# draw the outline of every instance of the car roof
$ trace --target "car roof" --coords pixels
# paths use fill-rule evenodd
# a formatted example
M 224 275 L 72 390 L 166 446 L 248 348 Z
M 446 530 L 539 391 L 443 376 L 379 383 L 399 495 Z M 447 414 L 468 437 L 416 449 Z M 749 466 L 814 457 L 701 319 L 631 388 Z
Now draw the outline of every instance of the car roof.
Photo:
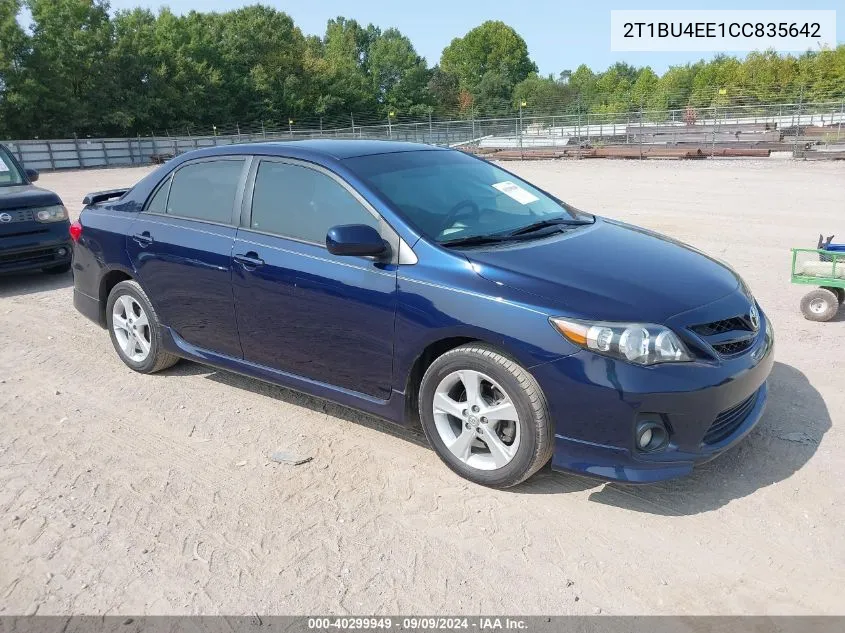
M 446 148 L 417 143 L 381 140 L 331 139 L 310 139 L 295 141 L 278 141 L 221 146 L 199 151 L 206 155 L 221 154 L 254 154 L 288 156 L 298 158 L 328 158 L 338 160 L 369 155 L 422 151 L 445 151 Z

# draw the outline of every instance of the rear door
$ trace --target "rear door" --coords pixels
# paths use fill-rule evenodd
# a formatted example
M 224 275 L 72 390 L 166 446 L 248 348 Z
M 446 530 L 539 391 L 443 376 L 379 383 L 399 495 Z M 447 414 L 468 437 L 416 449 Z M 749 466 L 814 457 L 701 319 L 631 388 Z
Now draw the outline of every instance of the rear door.
M 161 184 L 131 227 L 127 239 L 127 249 L 141 283 L 159 314 L 161 321 L 192 346 L 238 358 L 242 356 L 234 311 L 231 282 L 233 244 L 249 159 L 242 157 L 217 157 L 190 162 L 181 166 Z
M 390 244 L 398 239 L 365 201 L 338 177 L 317 166 L 285 159 L 263 158 L 252 167 L 255 174 L 246 190 L 242 223 L 234 243 L 233 288 L 244 358 L 248 361 L 381 399 L 390 397 L 392 371 L 394 322 L 396 306 L 396 263 L 363 257 L 341 257 L 328 253 L 324 239 L 330 227 L 341 224 L 368 224 L 377 228 Z

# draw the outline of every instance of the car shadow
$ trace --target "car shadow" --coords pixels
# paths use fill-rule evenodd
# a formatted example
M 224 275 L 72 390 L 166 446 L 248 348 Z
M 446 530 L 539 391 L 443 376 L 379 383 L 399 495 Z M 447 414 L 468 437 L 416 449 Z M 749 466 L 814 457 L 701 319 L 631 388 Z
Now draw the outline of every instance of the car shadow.
M 72 286 L 73 282 L 73 276 L 70 272 L 59 274 L 49 274 L 38 271 L 0 275 L 0 298 L 15 296 L 21 296 L 29 294 L 60 289 Z
M 639 512 L 670 516 L 692 515 L 717 509 L 732 501 L 752 494 L 757 490 L 787 479 L 811 459 L 832 423 L 824 400 L 802 372 L 787 364 L 776 362 L 769 378 L 769 398 L 763 418 L 756 428 L 736 447 L 716 459 L 696 467 L 691 475 L 683 478 L 648 485 L 628 485 L 567 473 L 553 471 L 549 463 L 526 482 L 508 490 L 514 494 L 565 494 L 595 489 L 588 497 L 590 501 Z M 219 383 L 365 426 L 429 449 L 428 442 L 419 426 L 406 428 L 353 409 L 283 387 L 189 361 L 183 361 L 160 375 L 199 375 Z
M 305 408 L 379 431 L 420 446 L 429 447 L 427 439 L 419 426 L 404 427 L 357 410 L 290 389 L 231 372 L 220 370 L 190 361 L 183 360 L 176 365 L 164 371 L 159 375 L 184 376 L 198 375 L 225 385 L 277 400 L 284 403 Z
M 646 513 L 671 516 L 692 515 L 717 509 L 732 501 L 749 495 L 760 489 L 787 479 L 809 461 L 817 450 L 825 434 L 831 427 L 831 420 L 825 401 L 803 373 L 788 364 L 776 362 L 769 379 L 769 398 L 764 416 L 752 433 L 730 451 L 711 461 L 700 465 L 689 476 L 656 484 L 630 485 L 592 480 L 592 487 L 597 489 L 588 496 L 590 501 Z M 571 492 L 573 476 L 563 473 L 550 473 L 548 479 L 540 486 L 530 481 L 521 487 L 515 488 L 513 492 L 540 493 Z M 588 489 L 585 477 L 574 477 Z

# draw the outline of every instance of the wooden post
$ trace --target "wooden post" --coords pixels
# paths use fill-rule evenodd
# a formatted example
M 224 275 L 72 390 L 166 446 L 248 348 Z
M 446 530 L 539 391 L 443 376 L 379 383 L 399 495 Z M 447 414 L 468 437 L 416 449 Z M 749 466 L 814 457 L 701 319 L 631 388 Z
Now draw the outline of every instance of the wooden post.
M 48 140 L 46 141 L 51 167 L 54 171 L 56 169 L 54 157 L 50 141 Z
M 80 168 L 83 167 L 82 159 L 77 135 L 74 131 L 74 143 L 77 161 Z
M 643 160 L 643 150 L 642 146 L 643 138 L 643 106 L 642 101 L 639 112 L 640 124 L 639 145 L 639 149 L 640 159 Z
M 577 115 L 577 126 L 576 130 L 578 147 L 578 158 L 581 159 L 581 111 L 581 99 L 580 94 L 578 98 Z

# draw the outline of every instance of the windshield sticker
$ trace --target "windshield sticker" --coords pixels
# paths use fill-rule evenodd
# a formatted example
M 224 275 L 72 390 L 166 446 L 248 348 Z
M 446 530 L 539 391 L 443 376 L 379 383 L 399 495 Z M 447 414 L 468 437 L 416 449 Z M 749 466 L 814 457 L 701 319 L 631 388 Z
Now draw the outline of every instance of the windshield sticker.
M 6 172 L 10 171 L 10 170 L 7 164 L 1 158 L 0 161 L 0 172 Z
M 539 198 L 511 181 L 504 181 L 491 185 L 496 189 L 513 199 L 521 204 L 526 205 L 538 201 Z

